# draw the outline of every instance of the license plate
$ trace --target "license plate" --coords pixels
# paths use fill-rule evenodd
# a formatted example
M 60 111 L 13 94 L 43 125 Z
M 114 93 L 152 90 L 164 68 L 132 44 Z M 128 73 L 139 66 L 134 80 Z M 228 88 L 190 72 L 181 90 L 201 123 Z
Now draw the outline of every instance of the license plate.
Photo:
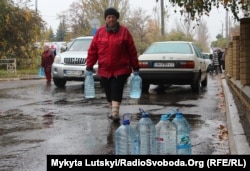
M 83 75 L 83 71 L 76 71 L 72 70 L 68 70 L 64 72 L 67 74 L 65 75 L 70 76 L 82 76 Z
M 158 63 L 154 63 L 154 67 L 173 67 L 176 65 L 173 63 L 166 63 L 162 62 L 160 63 L 156 62 Z

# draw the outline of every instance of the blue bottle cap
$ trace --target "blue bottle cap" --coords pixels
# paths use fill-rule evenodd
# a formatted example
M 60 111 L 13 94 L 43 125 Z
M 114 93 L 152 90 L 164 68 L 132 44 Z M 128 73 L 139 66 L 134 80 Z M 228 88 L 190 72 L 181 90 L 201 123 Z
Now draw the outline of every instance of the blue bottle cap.
M 183 116 L 184 115 L 180 112 L 176 112 L 176 116 L 174 117 L 178 118 L 182 118 Z
M 143 118 L 145 118 L 149 117 L 149 113 L 145 112 L 143 112 L 142 115 Z
M 161 115 L 161 119 L 159 120 L 166 121 L 169 119 L 169 115 L 165 114 L 163 115 Z
M 132 114 L 130 113 L 124 113 L 122 117 L 122 124 L 124 122 L 123 126 L 124 125 L 130 124 L 130 120 L 132 120 Z M 128 122 L 128 123 L 127 124 L 127 122 Z
M 126 120 L 128 119 L 122 121 L 123 126 L 124 125 L 129 125 L 130 124 L 130 120 Z
M 143 118 L 148 117 L 149 117 L 149 113 L 144 111 L 143 109 L 139 108 L 139 110 L 141 113 Z

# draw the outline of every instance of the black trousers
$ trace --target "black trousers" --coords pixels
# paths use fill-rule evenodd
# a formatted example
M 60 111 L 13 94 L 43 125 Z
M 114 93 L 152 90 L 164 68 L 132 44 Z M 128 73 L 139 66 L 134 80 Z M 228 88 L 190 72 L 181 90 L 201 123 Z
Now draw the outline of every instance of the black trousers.
M 124 87 L 127 82 L 127 80 L 130 75 L 128 74 L 124 75 L 122 75 L 114 77 L 107 78 L 105 77 L 101 77 L 101 82 L 102 86 L 104 89 L 106 96 L 107 101 L 109 102 L 114 101 L 121 102 L 123 97 L 123 93 Z

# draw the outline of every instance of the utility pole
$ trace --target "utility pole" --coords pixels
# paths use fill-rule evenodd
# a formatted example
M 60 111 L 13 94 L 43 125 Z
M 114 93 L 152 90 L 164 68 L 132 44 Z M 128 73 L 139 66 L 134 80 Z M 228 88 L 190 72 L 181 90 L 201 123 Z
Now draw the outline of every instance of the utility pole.
M 221 33 L 223 39 L 224 37 L 224 28 L 223 21 L 221 21 L 222 26 Z
M 35 0 L 35 10 L 37 14 L 37 0 Z
M 164 24 L 165 26 L 164 21 L 164 0 L 161 0 L 160 4 L 161 8 L 161 33 L 163 37 L 165 34 L 165 29 Z
M 228 11 L 227 9 L 225 19 L 226 29 L 225 27 L 226 33 L 226 39 L 229 40 L 229 20 L 228 15 Z

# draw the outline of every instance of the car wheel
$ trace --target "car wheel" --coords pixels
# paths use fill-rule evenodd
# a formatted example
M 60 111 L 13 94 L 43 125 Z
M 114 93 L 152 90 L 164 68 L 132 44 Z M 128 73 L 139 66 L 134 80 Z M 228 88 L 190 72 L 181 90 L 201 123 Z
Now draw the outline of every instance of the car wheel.
M 207 77 L 206 75 L 206 77 L 201 83 L 202 87 L 206 87 L 207 85 L 207 80 L 208 82 Z
M 54 84 L 58 87 L 65 87 L 66 82 L 67 81 L 63 79 L 53 78 Z
M 201 77 L 199 76 L 197 80 L 196 79 L 192 85 L 191 83 L 191 87 L 194 92 L 199 92 L 200 91 Z
M 149 89 L 150 85 L 150 84 L 142 80 L 142 92 L 146 93 L 145 92 L 147 93 Z

